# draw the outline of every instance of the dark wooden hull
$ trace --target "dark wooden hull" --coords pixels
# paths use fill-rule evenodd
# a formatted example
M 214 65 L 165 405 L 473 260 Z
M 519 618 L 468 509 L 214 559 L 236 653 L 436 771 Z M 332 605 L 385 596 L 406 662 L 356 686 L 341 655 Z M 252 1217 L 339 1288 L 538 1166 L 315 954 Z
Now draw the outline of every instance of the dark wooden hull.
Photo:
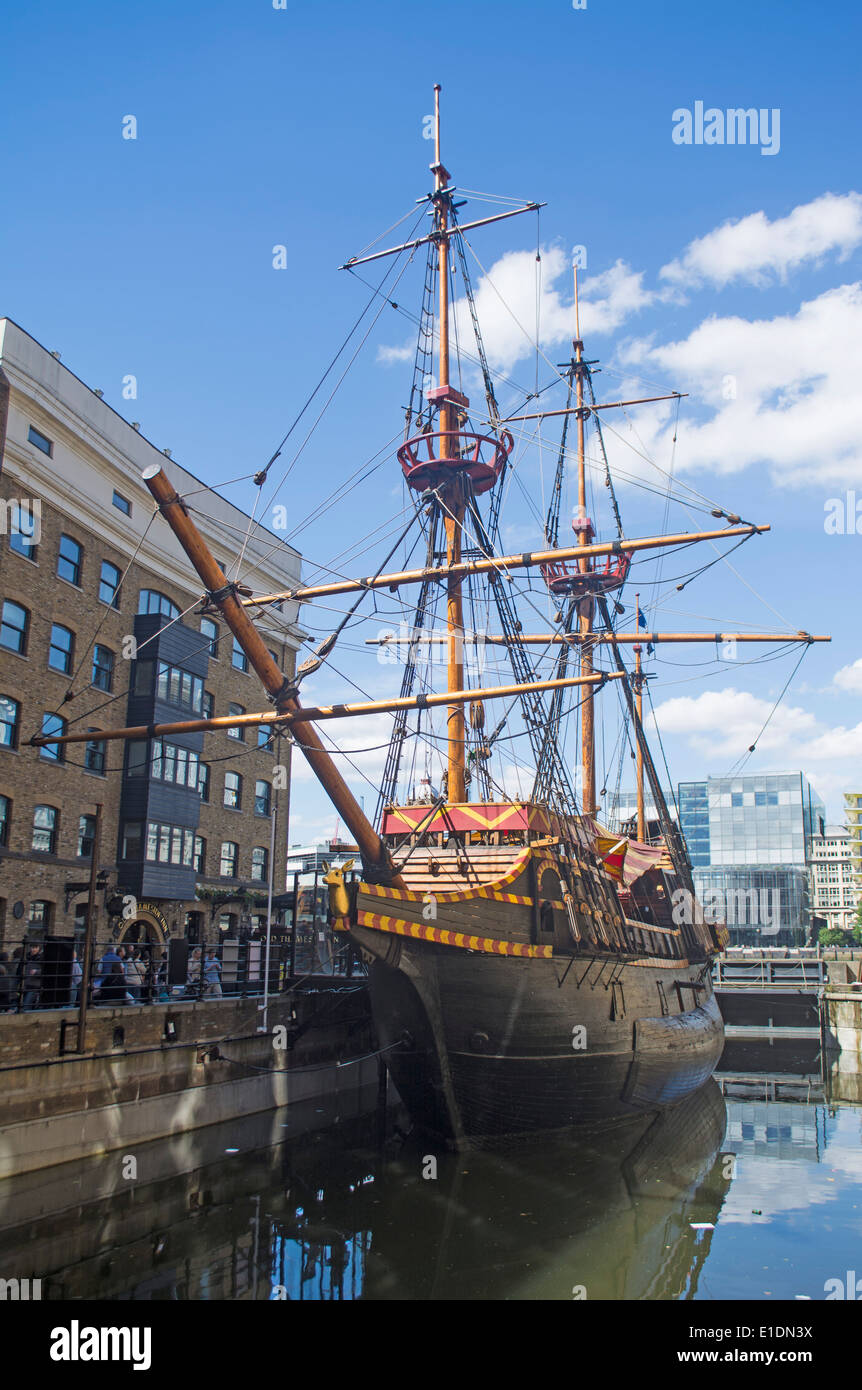
M 455 1145 L 477 1139 L 586 1126 L 625 1118 L 676 1103 L 698 1089 L 712 1073 L 723 1047 L 723 1029 L 710 978 L 712 942 L 705 932 L 676 926 L 666 909 L 674 885 L 665 878 L 654 882 L 648 925 L 628 919 L 613 882 L 586 858 L 562 863 L 551 840 L 520 847 L 471 849 L 476 882 L 464 883 L 465 873 L 437 847 L 424 865 L 418 850 L 408 864 L 409 887 L 387 888 L 360 882 L 347 927 L 368 963 L 373 1015 L 391 1074 L 416 1123 Z M 573 885 L 568 906 L 561 898 L 566 876 Z
M 596 961 L 585 979 L 588 961 L 496 959 L 424 944 L 402 944 L 397 968 L 375 960 L 370 967 L 372 1011 L 393 1079 L 416 1124 L 450 1141 L 592 1125 L 671 1105 L 695 1091 L 712 1073 L 724 1047 L 721 1018 L 711 990 L 698 1007 L 663 1017 L 656 1015 L 658 974 L 667 995 L 669 972 L 638 963 L 615 968 L 616 987 L 596 983 L 601 963 Z M 583 1047 L 574 1048 L 575 1029 L 584 1028 Z M 693 981 L 699 972 L 688 966 L 679 976 Z

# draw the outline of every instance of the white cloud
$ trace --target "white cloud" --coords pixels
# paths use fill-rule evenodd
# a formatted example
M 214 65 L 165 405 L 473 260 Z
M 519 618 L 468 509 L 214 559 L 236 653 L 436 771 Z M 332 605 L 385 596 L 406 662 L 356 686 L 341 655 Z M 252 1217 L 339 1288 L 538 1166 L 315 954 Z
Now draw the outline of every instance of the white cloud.
M 833 681 L 835 686 L 844 691 L 862 695 L 862 657 L 850 665 L 839 669 L 835 674 Z
M 744 770 L 748 772 L 765 769 L 803 770 L 826 802 L 840 808 L 841 794 L 858 783 L 857 771 L 862 753 L 862 722 L 851 727 L 826 725 L 813 714 L 799 706 L 780 704 L 772 713 L 774 702 L 731 687 L 720 691 L 712 690 L 695 697 L 670 698 L 657 706 L 656 717 L 662 736 L 676 735 L 682 737 L 701 760 L 708 756 L 710 775 L 725 775 L 756 739 L 756 751 Z
M 674 454 L 676 471 L 732 474 L 754 466 L 766 466 L 776 486 L 854 485 L 862 474 L 862 434 L 858 390 L 862 369 L 862 282 L 839 285 L 772 318 L 752 319 L 738 315 L 706 318 L 683 339 L 662 343 L 658 334 L 630 340 L 619 349 L 619 361 L 643 378 L 668 382 L 688 395 Z M 677 297 L 683 283 L 725 285 L 735 280 L 761 284 L 833 252 L 843 259 L 862 242 L 862 194 L 826 194 L 771 222 L 761 211 L 705 234 L 660 271 L 666 287 L 657 292 L 644 285 L 644 275 L 621 260 L 598 274 L 581 276 L 580 331 L 589 341 L 617 331 L 645 308 Z M 535 252 L 519 251 L 502 256 L 476 283 L 475 299 L 492 368 L 506 373 L 534 352 L 537 286 Z M 542 349 L 553 362 L 574 334 L 573 288 L 567 252 L 557 245 L 542 252 L 538 332 Z M 663 462 L 671 456 L 675 408 L 641 407 L 637 413 L 638 450 Z M 454 307 L 459 339 L 469 351 L 475 346 L 466 302 L 462 299 Z M 411 360 L 413 344 L 380 348 L 380 361 Z M 644 472 L 629 450 L 612 458 L 627 472 Z M 619 395 L 644 396 L 643 382 L 633 378 L 619 386 Z M 609 439 L 627 423 L 605 416 Z
M 375 786 L 379 786 L 385 764 L 389 740 L 392 736 L 393 720 L 389 714 L 374 714 L 329 721 L 320 721 L 316 727 L 344 779 L 354 788 L 354 794 L 365 796 L 367 809 L 371 812 L 374 790 L 359 774 L 363 774 Z M 292 782 L 304 782 L 317 781 L 301 750 L 295 748 L 292 761 Z
M 473 291 L 487 356 L 492 367 L 505 372 L 535 351 L 537 289 L 539 309 L 539 337 L 542 350 L 548 353 L 575 336 L 574 288 L 568 254 L 559 246 L 543 249 L 538 286 L 535 251 L 514 251 L 505 254 L 491 266 L 487 274 L 480 273 Z M 644 276 L 619 259 L 612 267 L 595 275 L 580 273 L 580 334 L 594 336 L 611 333 L 655 299 L 655 293 L 644 288 Z M 452 310 L 459 340 L 466 350 L 475 356 L 475 342 L 467 300 L 461 297 Z M 382 346 L 378 351 L 378 360 L 387 364 L 411 360 L 416 346 L 413 341 L 401 346 Z
M 801 305 L 797 312 L 762 320 L 747 320 L 738 316 L 706 319 L 684 340 L 660 345 L 648 340 L 629 343 L 622 356 L 628 363 L 657 368 L 679 388 L 713 409 L 710 417 L 700 423 L 682 422 L 676 456 L 679 469 L 731 474 L 756 464 L 766 464 L 775 485 L 855 484 L 862 473 L 862 431 L 858 393 L 862 364 L 862 283 L 836 287 Z M 638 426 L 650 457 L 668 456 L 671 428 L 659 415 L 643 413 Z
M 728 688 L 703 692 L 700 696 L 671 698 L 658 706 L 656 715 L 661 731 L 684 735 L 697 752 L 734 758 L 743 754 L 757 737 L 772 709 L 772 703 L 746 691 Z M 758 752 L 767 753 L 799 746 L 802 739 L 814 737 L 818 727 L 816 717 L 799 707 L 780 705 L 757 744 Z
M 845 195 L 825 194 L 794 209 L 788 216 L 771 221 L 762 210 L 735 221 L 730 221 L 690 243 L 681 256 L 663 267 L 659 276 L 677 285 L 695 287 L 708 283 L 722 288 L 735 280 L 761 286 L 776 278 L 783 281 L 789 272 L 806 262 L 819 262 L 829 252 L 837 252 L 840 259 L 845 259 L 862 241 L 862 197 L 853 191 Z

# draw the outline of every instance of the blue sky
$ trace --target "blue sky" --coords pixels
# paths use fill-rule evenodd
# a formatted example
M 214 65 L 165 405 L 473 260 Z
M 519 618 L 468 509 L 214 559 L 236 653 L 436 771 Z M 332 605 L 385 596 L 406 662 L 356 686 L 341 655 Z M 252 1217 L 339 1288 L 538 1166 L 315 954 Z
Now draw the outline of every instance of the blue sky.
M 667 482 L 630 444 L 722 506 L 775 528 L 732 558 L 761 601 L 722 564 L 678 597 L 664 595 L 655 623 L 670 627 L 783 626 L 834 633 L 833 644 L 811 650 L 747 769 L 803 766 L 838 814 L 841 789 L 862 786 L 862 676 L 857 591 L 862 535 L 825 533 L 825 503 L 862 486 L 859 463 L 862 219 L 858 203 L 860 13 L 855 5 L 631 3 L 456 3 L 273 4 L 268 0 L 133 6 L 81 2 L 21 7 L 4 17 L 4 180 L 0 312 L 15 319 L 173 456 L 214 485 L 265 464 L 362 306 L 366 290 L 336 267 L 403 215 L 429 187 L 430 144 L 421 137 L 435 81 L 443 83 L 444 158 L 459 186 L 548 202 L 538 222 L 531 214 L 474 235 L 470 244 L 522 322 L 535 323 L 535 248 L 542 246 L 541 350 L 552 363 L 564 359 L 571 330 L 570 247 L 587 247 L 582 324 L 588 352 L 606 368 L 596 387 L 612 398 L 647 383 L 689 391 L 676 439 L 665 407 L 613 420 L 611 462 L 661 490 Z M 711 652 L 663 655 L 652 687 L 674 780 L 729 771 L 766 718 L 795 661 L 683 668 L 671 662 L 712 660 Z M 279 498 L 299 521 L 346 475 L 398 433 L 409 384 L 409 323 L 387 309 Z M 293 542 L 315 562 L 336 555 L 405 505 L 394 455 L 349 504 L 296 534 Z M 757 145 L 677 145 L 671 138 L 674 110 L 704 107 L 780 110 L 780 149 L 770 156 Z M 491 359 L 530 390 L 537 356 L 472 261 Z M 627 533 L 646 534 L 664 520 L 664 498 L 621 483 Z M 295 785 L 293 839 L 331 827 L 335 820 L 304 777 Z M 523 447 L 521 482 L 541 513 L 557 436 L 547 427 L 544 452 Z M 400 674 L 347 650 L 339 667 L 375 696 L 392 688 Z M 522 493 L 508 496 L 504 536 L 518 550 L 541 539 Z M 306 686 L 306 699 L 343 697 L 345 686 L 331 673 Z M 418 269 L 402 280 L 397 297 L 414 308 L 420 289 Z M 702 523 L 674 504 L 668 517 L 675 530 Z M 122 378 L 137 376 L 138 400 L 122 400 Z M 648 602 L 654 591 L 655 565 L 640 572 Z M 380 547 L 355 563 L 363 574 L 383 556 Z M 286 269 L 273 269 L 272 247 L 286 245 Z M 137 139 L 121 138 L 125 116 L 136 116 Z M 228 495 L 249 506 L 253 489 L 244 483 Z M 379 756 L 358 761 L 373 783 Z M 367 746 L 366 728 L 351 731 L 352 747 Z M 665 577 L 690 567 L 665 560 Z M 358 795 L 371 790 L 351 771 Z

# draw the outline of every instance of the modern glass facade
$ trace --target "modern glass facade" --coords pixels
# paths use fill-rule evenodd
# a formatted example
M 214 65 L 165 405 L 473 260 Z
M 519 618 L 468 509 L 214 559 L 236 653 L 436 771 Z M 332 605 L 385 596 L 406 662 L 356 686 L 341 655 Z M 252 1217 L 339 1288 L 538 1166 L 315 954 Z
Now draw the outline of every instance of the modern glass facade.
M 825 804 L 801 772 L 779 772 L 720 778 L 680 784 L 678 791 L 681 827 L 688 846 L 698 892 L 724 893 L 732 944 L 801 944 L 809 935 L 811 915 L 806 867 L 812 838 L 825 830 Z M 740 893 L 747 894 L 747 917 L 731 921 Z M 764 922 L 764 906 L 775 892 L 779 907 L 777 928 L 768 905 Z M 751 905 L 756 900 L 758 921 L 751 921 Z
M 709 865 L 806 865 L 808 845 L 813 835 L 822 833 L 825 819 L 825 805 L 802 773 L 761 774 L 732 778 L 710 778 L 702 782 L 679 784 L 680 819 L 694 867 L 699 868 Z
M 707 913 L 725 922 L 729 930 L 732 946 L 789 946 L 806 944 L 811 920 L 808 874 L 804 868 L 789 866 L 730 867 L 714 865 L 706 868 L 694 868 L 695 894 Z

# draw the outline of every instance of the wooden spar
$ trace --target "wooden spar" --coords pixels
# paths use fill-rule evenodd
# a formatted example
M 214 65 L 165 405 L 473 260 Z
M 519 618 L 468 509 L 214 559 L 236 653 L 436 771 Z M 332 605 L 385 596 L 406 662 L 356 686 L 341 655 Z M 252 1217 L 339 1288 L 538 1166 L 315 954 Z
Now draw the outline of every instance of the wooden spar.
M 816 642 L 831 642 L 831 635 L 814 635 L 804 632 L 780 634 L 770 633 L 704 632 L 681 633 L 643 632 L 615 633 L 613 639 L 606 633 L 593 633 L 591 639 L 592 645 L 611 644 L 613 640 L 620 644 L 643 643 L 647 644 L 668 643 L 705 642 L 716 643 L 729 641 L 744 642 L 803 642 L 808 644 Z M 365 639 L 365 645 L 428 645 L 446 640 L 444 635 L 431 632 L 409 636 L 391 635 L 380 638 Z M 582 639 L 579 633 L 566 633 L 555 632 L 540 634 L 519 634 L 518 643 L 524 645 L 541 645 L 558 644 L 579 645 Z M 474 635 L 477 645 L 507 645 L 507 638 L 498 634 L 483 634 Z M 470 641 L 467 634 L 464 641 Z
M 470 222 L 456 225 L 443 231 L 447 239 L 455 235 L 461 235 L 466 232 L 529 211 L 537 211 L 546 205 L 545 203 L 531 202 L 521 207 Z M 442 231 L 437 231 L 409 242 L 361 257 L 352 257 L 338 269 L 348 269 L 374 261 L 390 255 L 399 254 L 404 251 L 416 249 L 420 246 L 437 240 Z
M 643 843 L 646 839 L 644 796 L 644 778 L 643 755 L 640 743 L 637 740 L 636 755 L 637 826 L 637 839 Z M 638 721 L 643 727 L 643 701 L 642 644 L 636 643 L 633 648 L 636 659 L 634 686 Z M 640 628 L 640 607 L 639 592 L 636 596 L 636 626 Z
M 272 724 L 291 728 L 300 724 L 413 709 L 442 706 L 457 701 L 463 705 L 472 701 L 511 697 L 523 693 L 580 686 L 586 684 L 585 677 L 575 676 L 528 682 L 497 687 L 450 691 L 413 697 L 398 697 L 387 700 L 323 706 L 296 707 L 281 713 L 274 711 L 131 727 L 115 730 L 94 730 L 64 735 L 35 735 L 28 741 L 32 746 L 149 738 L 178 733 L 210 732 L 230 727 L 241 727 L 264 724 Z M 618 672 L 602 672 L 591 675 L 588 680 L 591 687 L 622 678 Z
M 578 266 L 574 266 L 574 293 L 576 324 L 576 336 L 574 341 L 577 413 L 578 503 L 578 544 L 582 553 L 592 540 L 593 530 L 587 517 L 586 498 L 585 442 L 583 342 L 580 337 L 579 318 Z M 591 690 L 587 687 L 581 705 L 582 804 L 586 815 L 592 816 L 596 814 L 594 707 Z M 590 597 L 578 603 L 579 655 L 579 669 L 582 677 L 589 677 L 593 670 L 593 649 L 590 640 L 593 624 L 593 602 Z M 583 575 L 592 569 L 591 558 L 584 553 L 578 559 L 578 568 Z
M 581 404 L 577 406 L 510 417 L 505 417 L 500 423 L 504 424 L 535 420 L 572 414 L 576 414 L 581 420 L 594 411 L 626 407 L 639 404 L 658 402 L 668 400 L 680 399 L 687 397 L 688 393 L 673 392 L 671 394 L 648 398 L 640 398 L 622 401 L 591 404 L 588 408 Z
M 464 681 L 463 652 L 463 606 L 462 581 L 458 571 L 462 554 L 462 530 L 465 507 L 463 480 L 457 474 L 442 493 L 447 551 L 447 623 L 448 639 L 447 662 L 447 688 L 451 691 L 462 690 Z M 435 229 L 438 233 L 439 324 L 438 387 L 449 390 L 450 362 L 449 339 L 449 253 L 448 222 L 449 195 L 446 191 L 449 177 L 441 158 L 440 119 L 440 83 L 434 87 L 435 105 L 435 195 Z M 448 765 L 447 798 L 452 804 L 460 804 L 466 800 L 466 722 L 463 702 L 453 701 L 447 715 Z M 456 423 L 455 410 L 445 395 L 440 404 L 441 462 L 452 457 L 452 433 Z
M 159 465 L 152 465 L 143 472 L 143 479 L 202 581 L 210 598 L 245 652 L 279 713 L 296 714 L 300 707 L 295 694 L 276 664 L 221 569 L 212 556 L 186 508 Z M 392 876 L 391 860 L 386 846 L 364 815 L 312 725 L 307 723 L 296 737 L 296 742 L 327 794 L 353 835 L 362 856 L 366 875 L 404 887 L 400 875 Z
M 455 572 L 459 577 L 520 568 L 582 558 L 633 553 L 665 546 L 687 545 L 694 542 L 753 535 L 768 532 L 771 526 L 750 524 L 702 532 L 676 533 L 672 535 L 594 543 L 589 545 L 523 553 L 460 563 L 456 566 L 447 565 L 397 572 L 282 591 L 240 600 L 241 607 L 258 607 L 285 601 L 311 601 L 315 598 L 397 587 L 403 584 L 420 583 L 426 580 L 444 580 Z
M 286 727 L 292 718 L 291 714 L 268 711 L 259 713 L 178 721 L 168 723 L 131 726 L 120 729 L 91 729 L 87 732 L 53 736 L 40 734 L 32 737 L 28 742 L 37 747 L 50 743 L 68 744 L 86 742 L 101 742 L 115 739 L 130 740 L 140 740 L 174 734 L 218 732 L 227 728 L 254 726 L 262 724 L 276 724 Z

